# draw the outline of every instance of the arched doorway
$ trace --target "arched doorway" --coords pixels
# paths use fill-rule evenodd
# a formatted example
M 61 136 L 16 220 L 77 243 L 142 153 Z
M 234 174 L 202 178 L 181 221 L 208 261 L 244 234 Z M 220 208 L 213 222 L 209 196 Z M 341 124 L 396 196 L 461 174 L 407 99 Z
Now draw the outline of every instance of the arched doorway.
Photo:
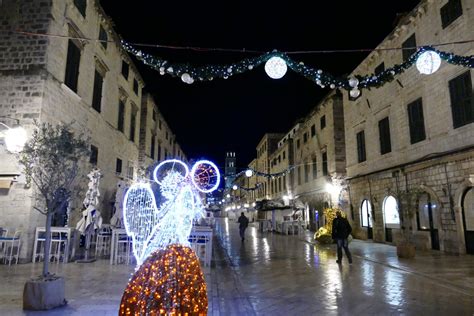
M 392 229 L 400 229 L 400 220 L 397 200 L 392 196 L 388 196 L 384 199 L 383 206 L 384 221 L 385 229 L 385 238 L 387 242 L 393 242 L 392 233 Z
M 462 214 L 464 231 L 466 247 L 466 252 L 469 254 L 474 254 L 474 188 L 472 187 L 465 191 L 462 201 Z
M 369 239 L 373 239 L 372 222 L 371 216 L 372 212 L 372 208 L 369 200 L 365 199 L 362 201 L 361 208 L 361 226 L 367 228 L 367 238 Z
M 431 240 L 431 248 L 434 250 L 440 250 L 438 231 L 439 226 L 438 219 L 438 206 L 432 199 L 429 193 L 424 193 L 420 196 L 418 204 L 417 221 L 417 226 L 419 231 L 429 231 Z

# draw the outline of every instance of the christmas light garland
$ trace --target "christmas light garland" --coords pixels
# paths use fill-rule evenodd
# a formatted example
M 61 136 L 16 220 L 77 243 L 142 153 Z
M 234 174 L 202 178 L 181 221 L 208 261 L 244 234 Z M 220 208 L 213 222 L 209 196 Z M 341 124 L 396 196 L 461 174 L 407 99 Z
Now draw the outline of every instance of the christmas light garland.
M 398 75 L 417 63 L 419 57 L 423 58 L 423 62 L 435 62 L 432 57 L 441 59 L 451 64 L 474 69 L 474 56 L 462 56 L 438 50 L 431 46 L 422 46 L 404 62 L 393 66 L 377 74 L 359 75 L 348 78 L 337 77 L 320 69 L 310 67 L 301 62 L 297 62 L 290 58 L 287 54 L 277 51 L 268 52 L 253 58 L 246 58 L 238 62 L 224 65 L 215 65 L 193 66 L 189 64 L 173 63 L 162 58 L 153 56 L 135 48 L 129 43 L 122 41 L 122 45 L 124 49 L 135 56 L 145 64 L 160 72 L 161 76 L 166 74 L 179 78 L 186 83 L 191 84 L 197 81 L 210 81 L 216 78 L 226 79 L 231 76 L 252 70 L 266 62 L 266 70 L 271 78 L 281 78 L 286 71 L 286 67 L 314 82 L 322 88 L 326 87 L 343 89 L 351 91 L 351 97 L 357 97 L 360 93 L 360 89 L 367 89 L 379 87 L 392 80 Z M 418 65 L 417 66 L 421 73 L 428 74 L 420 69 Z M 427 73 L 433 73 L 436 67 L 432 67 L 433 71 Z M 430 51 L 429 55 L 423 54 Z

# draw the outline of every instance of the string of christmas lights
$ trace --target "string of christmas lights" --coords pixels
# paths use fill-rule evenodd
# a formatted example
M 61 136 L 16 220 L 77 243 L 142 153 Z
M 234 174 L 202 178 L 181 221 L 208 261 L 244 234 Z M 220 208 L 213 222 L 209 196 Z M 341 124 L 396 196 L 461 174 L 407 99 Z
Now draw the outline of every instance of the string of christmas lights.
M 421 74 L 432 74 L 438 69 L 442 59 L 451 64 L 474 69 L 474 56 L 462 56 L 438 50 L 431 46 L 422 46 L 404 62 L 393 66 L 377 74 L 358 75 L 350 78 L 337 77 L 320 69 L 307 66 L 302 62 L 298 62 L 289 57 L 288 54 L 277 51 L 268 52 L 256 57 L 244 59 L 235 63 L 220 65 L 213 65 L 193 66 L 189 64 L 173 63 L 162 58 L 153 56 L 138 49 L 126 42 L 122 41 L 123 48 L 145 64 L 158 71 L 162 75 L 168 74 L 174 77 L 178 77 L 187 84 L 191 84 L 197 81 L 210 81 L 216 78 L 226 79 L 232 76 L 249 71 L 265 63 L 265 70 L 271 78 L 278 79 L 284 76 L 288 68 L 314 82 L 322 88 L 326 87 L 344 89 L 351 92 L 351 97 L 355 98 L 360 95 L 360 89 L 368 89 L 382 86 L 415 64 Z

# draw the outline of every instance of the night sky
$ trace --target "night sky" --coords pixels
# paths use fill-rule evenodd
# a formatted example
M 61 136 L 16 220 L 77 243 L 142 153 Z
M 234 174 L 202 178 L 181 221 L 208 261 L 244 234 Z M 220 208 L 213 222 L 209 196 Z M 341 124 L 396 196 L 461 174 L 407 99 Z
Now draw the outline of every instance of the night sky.
M 206 1 L 155 1 L 135 0 L 123 5 L 115 0 L 101 0 L 102 7 L 115 23 L 115 29 L 126 41 L 132 42 L 179 46 L 193 46 L 211 48 L 231 48 L 269 51 L 276 49 L 283 51 L 299 50 L 350 49 L 375 48 L 392 30 L 398 13 L 410 12 L 420 0 L 386 1 L 313 1 L 310 9 L 308 3 L 292 1 L 286 7 L 275 2 L 267 5 L 241 1 L 237 2 L 223 1 L 213 4 Z M 215 161 L 222 167 L 226 150 L 236 151 L 238 167 L 243 168 L 256 156 L 255 147 L 265 132 L 287 132 L 298 119 L 305 116 L 330 90 L 321 88 L 311 81 L 289 70 L 281 80 L 270 79 L 264 72 L 263 65 L 249 72 L 233 76 L 226 80 L 221 79 L 189 85 L 176 78 L 167 75 L 163 76 L 137 61 L 135 62 L 146 82 L 146 90 L 154 95 L 160 109 L 188 158 L 207 158 Z M 230 63 L 257 55 L 246 53 L 206 52 L 186 50 L 143 48 L 146 52 L 163 57 L 171 62 L 187 62 L 196 65 Z M 292 59 L 337 75 L 349 74 L 369 53 L 291 54 Z

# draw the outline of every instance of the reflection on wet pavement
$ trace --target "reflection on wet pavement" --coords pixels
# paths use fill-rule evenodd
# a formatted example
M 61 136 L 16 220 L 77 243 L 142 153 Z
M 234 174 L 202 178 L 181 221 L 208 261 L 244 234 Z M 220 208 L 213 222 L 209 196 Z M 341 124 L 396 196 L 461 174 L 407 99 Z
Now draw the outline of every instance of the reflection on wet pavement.
M 325 315 L 347 314 L 354 315 L 364 314 L 379 315 L 395 314 L 438 315 L 455 312 L 462 315 L 472 315 L 474 308 L 474 289 L 465 284 L 461 277 L 454 279 L 435 272 L 440 263 L 446 261 L 446 268 L 457 260 L 463 262 L 467 260 L 469 264 L 462 264 L 466 277 L 474 278 L 474 256 L 441 256 L 437 259 L 420 257 L 410 262 L 400 262 L 394 254 L 396 248 L 385 245 L 356 241 L 351 243 L 350 248 L 354 255 L 354 263 L 349 265 L 345 256 L 341 265 L 336 264 L 335 246 L 312 245 L 308 236 L 291 236 L 257 232 L 256 227 L 248 227 L 245 241 L 241 242 L 238 233 L 238 224 L 223 218 L 217 225 L 216 230 L 222 252 L 229 264 L 227 267 L 217 267 L 213 274 L 214 278 L 212 288 L 220 293 L 211 299 L 220 300 L 214 303 L 209 314 L 216 315 L 306 315 L 319 313 Z M 443 283 L 443 277 L 452 281 Z

